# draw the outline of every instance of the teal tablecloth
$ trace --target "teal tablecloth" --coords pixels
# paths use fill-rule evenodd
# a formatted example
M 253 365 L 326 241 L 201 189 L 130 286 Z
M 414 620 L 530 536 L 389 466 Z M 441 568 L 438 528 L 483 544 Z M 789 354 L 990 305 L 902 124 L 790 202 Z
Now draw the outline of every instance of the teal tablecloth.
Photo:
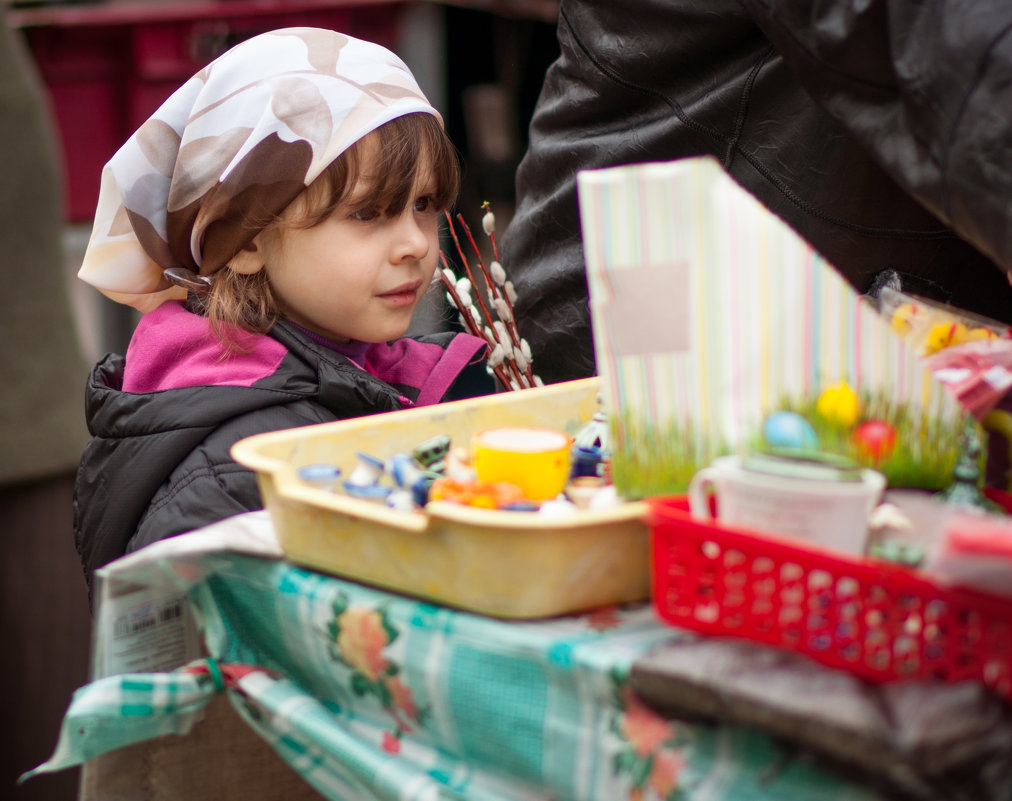
M 502 621 L 435 606 L 300 568 L 280 559 L 267 515 L 256 512 L 150 547 L 103 570 L 104 607 L 117 609 L 114 616 L 98 614 L 98 674 L 109 668 L 101 658 L 118 633 L 153 627 L 179 610 L 166 600 L 146 607 L 115 605 L 124 592 L 151 585 L 182 595 L 195 616 L 210 658 L 193 660 L 179 669 L 119 673 L 96 679 L 74 694 L 54 757 L 36 770 L 56 770 L 150 737 L 185 732 L 213 693 L 225 690 L 241 715 L 318 791 L 334 801 L 436 799 L 483 801 L 662 799 L 761 801 L 871 801 L 873 792 L 813 766 L 754 729 L 663 720 L 638 701 L 626 685 L 630 666 L 637 655 L 681 633 L 658 622 L 647 605 L 537 622 Z

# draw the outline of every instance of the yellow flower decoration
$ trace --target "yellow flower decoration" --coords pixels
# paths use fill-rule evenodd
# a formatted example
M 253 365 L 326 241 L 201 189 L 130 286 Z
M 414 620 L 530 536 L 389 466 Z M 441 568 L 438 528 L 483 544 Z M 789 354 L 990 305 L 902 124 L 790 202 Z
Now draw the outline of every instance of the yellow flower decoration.
M 827 420 L 845 427 L 851 427 L 857 422 L 860 412 L 860 402 L 856 393 L 847 382 L 841 381 L 824 390 L 819 396 L 816 406 L 817 412 Z
M 997 339 L 999 335 L 994 331 L 985 327 L 971 328 L 966 334 L 964 341 L 977 341 Z
M 916 306 L 911 303 L 904 303 L 897 307 L 891 318 L 891 326 L 894 331 L 902 336 L 906 336 L 911 333 L 914 323 L 914 319 L 918 314 Z
M 924 349 L 927 354 L 934 353 L 947 347 L 961 343 L 966 340 L 968 329 L 962 322 L 945 322 L 937 324 L 929 330 L 925 344 Z

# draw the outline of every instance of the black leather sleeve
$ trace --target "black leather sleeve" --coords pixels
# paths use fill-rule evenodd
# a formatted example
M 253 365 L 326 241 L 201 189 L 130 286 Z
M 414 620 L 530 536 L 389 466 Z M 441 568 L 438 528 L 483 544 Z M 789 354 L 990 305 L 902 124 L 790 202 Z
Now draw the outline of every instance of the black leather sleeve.
M 1012 4 L 1001 2 L 963 2 L 956 0 L 835 0 L 829 3 L 806 0 L 739 0 L 815 100 L 840 122 L 907 192 L 1003 269 L 1012 269 Z

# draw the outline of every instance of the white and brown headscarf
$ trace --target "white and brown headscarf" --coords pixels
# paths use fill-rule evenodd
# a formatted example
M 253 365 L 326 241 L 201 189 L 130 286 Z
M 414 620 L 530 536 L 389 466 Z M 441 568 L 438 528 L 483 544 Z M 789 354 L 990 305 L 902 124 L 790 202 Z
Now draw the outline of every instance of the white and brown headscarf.
M 147 312 L 169 298 L 184 299 L 187 289 L 221 268 L 259 232 L 248 223 L 279 213 L 341 154 L 359 139 L 394 118 L 418 112 L 440 116 L 426 99 L 403 61 L 383 47 L 325 29 L 291 28 L 258 35 L 230 49 L 183 85 L 154 113 L 104 166 L 94 226 L 79 277 L 115 300 Z

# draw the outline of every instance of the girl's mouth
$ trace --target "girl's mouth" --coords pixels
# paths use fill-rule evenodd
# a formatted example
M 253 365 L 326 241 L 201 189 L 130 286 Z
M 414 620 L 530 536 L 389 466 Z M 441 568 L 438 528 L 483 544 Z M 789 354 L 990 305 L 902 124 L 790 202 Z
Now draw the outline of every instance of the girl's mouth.
M 411 282 L 411 283 L 402 285 L 388 292 L 379 294 L 378 297 L 394 306 L 405 306 L 413 304 L 416 301 L 418 292 L 421 282 Z

